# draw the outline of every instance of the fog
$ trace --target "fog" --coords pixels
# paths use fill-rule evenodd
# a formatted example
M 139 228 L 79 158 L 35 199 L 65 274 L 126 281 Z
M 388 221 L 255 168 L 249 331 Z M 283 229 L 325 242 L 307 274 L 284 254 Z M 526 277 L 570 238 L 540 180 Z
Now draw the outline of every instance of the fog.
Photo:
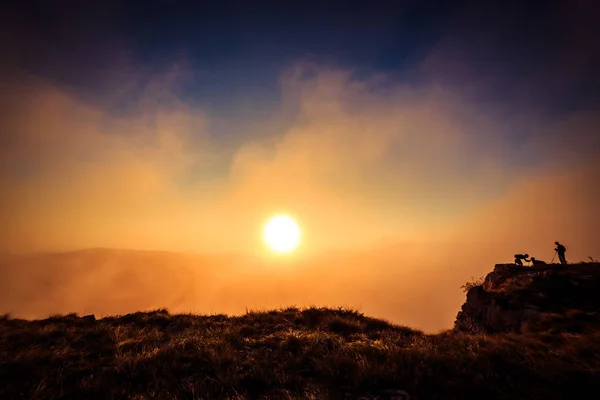
M 567 260 L 578 261 L 600 257 L 598 205 L 600 166 L 594 149 L 599 149 L 597 108 L 550 116 L 526 110 L 508 119 L 473 101 L 455 86 L 435 82 L 425 85 L 398 84 L 381 75 L 358 78 L 351 70 L 300 60 L 281 71 L 279 85 L 282 100 L 269 121 L 249 118 L 240 143 L 229 143 L 212 131 L 216 118 L 210 112 L 179 98 L 173 89 L 187 79 L 179 64 L 167 73 L 150 75 L 136 106 L 118 113 L 86 100 L 61 85 L 22 71 L 11 71 L 1 82 L 0 214 L 2 262 L 0 266 L 0 311 L 29 318 L 72 312 L 106 315 L 163 307 L 175 312 L 230 313 L 292 305 L 352 306 L 370 315 L 431 332 L 450 327 L 464 298 L 459 286 L 490 271 L 495 263 L 510 262 L 514 253 L 525 252 L 549 263 L 556 239 L 568 245 Z M 296 216 L 304 235 L 297 252 L 277 257 L 265 248 L 259 231 L 268 217 L 280 211 Z M 433 53 L 426 64 L 434 77 L 440 58 Z M 262 131 L 266 125 L 281 128 Z

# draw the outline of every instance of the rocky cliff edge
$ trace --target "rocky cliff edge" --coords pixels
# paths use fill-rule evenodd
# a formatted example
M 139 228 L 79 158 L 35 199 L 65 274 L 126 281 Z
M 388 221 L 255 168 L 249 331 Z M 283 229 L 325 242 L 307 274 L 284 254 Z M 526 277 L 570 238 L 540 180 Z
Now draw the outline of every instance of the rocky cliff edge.
M 479 333 L 559 331 L 578 333 L 592 329 L 600 329 L 600 263 L 580 263 L 566 265 L 554 264 L 532 267 L 524 267 L 513 264 L 497 264 L 481 284 L 471 285 L 467 292 L 466 300 L 457 316 L 454 327 L 456 331 Z

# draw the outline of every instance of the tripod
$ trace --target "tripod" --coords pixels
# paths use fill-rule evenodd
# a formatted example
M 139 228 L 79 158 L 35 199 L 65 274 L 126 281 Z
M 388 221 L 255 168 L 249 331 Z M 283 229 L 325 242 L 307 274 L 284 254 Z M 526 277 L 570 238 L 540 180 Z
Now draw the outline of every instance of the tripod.
M 552 263 L 556 257 L 557 253 L 555 250 L 554 255 L 550 263 L 551 265 Z

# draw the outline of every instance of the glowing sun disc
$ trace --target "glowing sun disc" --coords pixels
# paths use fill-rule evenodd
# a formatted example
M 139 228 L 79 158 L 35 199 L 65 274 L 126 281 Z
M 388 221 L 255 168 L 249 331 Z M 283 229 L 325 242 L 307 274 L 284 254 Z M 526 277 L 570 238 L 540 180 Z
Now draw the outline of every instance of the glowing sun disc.
M 294 250 L 300 243 L 301 232 L 299 227 L 295 220 L 289 216 L 285 215 L 276 215 L 269 219 L 264 227 L 263 234 L 265 241 L 271 250 L 277 253 L 288 253 Z

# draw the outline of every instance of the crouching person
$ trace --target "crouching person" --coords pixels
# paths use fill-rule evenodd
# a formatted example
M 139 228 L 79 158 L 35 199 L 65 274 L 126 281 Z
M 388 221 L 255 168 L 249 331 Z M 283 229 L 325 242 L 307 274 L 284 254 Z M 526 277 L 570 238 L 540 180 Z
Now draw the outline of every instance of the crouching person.
M 515 254 L 515 258 L 514 262 L 516 265 L 523 266 L 522 260 L 523 261 L 530 262 L 529 258 L 528 260 L 529 255 L 527 254 Z

